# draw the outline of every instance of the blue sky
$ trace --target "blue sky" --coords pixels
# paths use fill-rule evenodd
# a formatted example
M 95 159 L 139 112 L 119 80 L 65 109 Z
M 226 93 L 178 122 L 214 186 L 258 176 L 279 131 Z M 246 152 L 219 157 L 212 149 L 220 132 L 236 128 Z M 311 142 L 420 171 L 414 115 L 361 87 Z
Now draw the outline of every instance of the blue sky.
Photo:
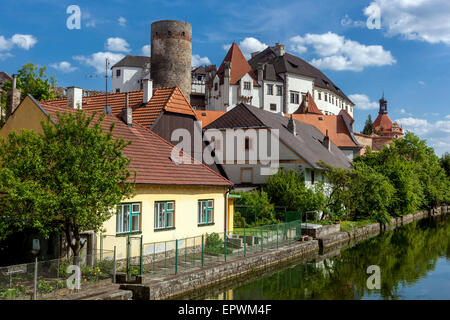
M 49 74 L 55 74 L 60 86 L 76 85 L 88 89 L 104 89 L 104 78 L 86 78 L 99 73 L 103 69 L 105 55 L 114 60 L 128 54 L 142 55 L 150 41 L 150 23 L 163 19 L 175 19 L 191 22 L 193 29 L 193 62 L 219 64 L 225 55 L 227 46 L 235 40 L 246 55 L 278 42 L 284 43 L 288 51 L 316 65 L 356 103 L 355 118 L 355 131 L 361 130 L 368 114 L 377 117 L 378 100 L 384 90 L 391 119 L 399 121 L 404 128 L 415 132 L 435 148 L 438 155 L 450 150 L 450 100 L 447 96 L 450 86 L 450 5 L 448 0 L 397 0 L 263 1 L 190 1 L 178 0 L 168 1 L 138 0 L 132 1 L 116 0 L 102 1 L 28 0 L 3 0 L 0 24 L 0 70 L 12 74 L 27 62 L 48 66 Z M 81 10 L 81 30 L 69 30 L 66 26 L 68 5 L 78 5 Z M 368 29 L 366 21 L 380 10 L 380 28 Z

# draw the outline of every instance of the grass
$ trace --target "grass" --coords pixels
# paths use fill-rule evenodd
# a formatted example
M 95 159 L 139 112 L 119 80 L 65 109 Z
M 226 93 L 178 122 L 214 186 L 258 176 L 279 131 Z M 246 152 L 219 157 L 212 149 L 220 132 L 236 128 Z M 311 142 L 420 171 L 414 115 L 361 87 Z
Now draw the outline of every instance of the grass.
M 361 220 L 357 221 L 342 221 L 340 227 L 341 231 L 348 232 L 356 228 L 368 225 L 374 223 L 374 221 L 370 220 Z

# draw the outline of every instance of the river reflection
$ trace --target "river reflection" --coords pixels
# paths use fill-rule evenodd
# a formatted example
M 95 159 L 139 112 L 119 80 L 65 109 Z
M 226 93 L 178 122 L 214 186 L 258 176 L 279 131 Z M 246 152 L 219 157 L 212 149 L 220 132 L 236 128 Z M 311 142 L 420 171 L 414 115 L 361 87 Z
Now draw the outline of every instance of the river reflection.
M 342 249 L 340 256 L 323 260 L 318 262 L 302 263 L 250 282 L 225 289 L 218 293 L 207 292 L 195 298 L 236 300 L 247 299 L 277 300 L 326 299 L 450 299 L 450 225 L 448 217 L 421 220 L 362 242 L 350 248 Z M 368 289 L 366 283 L 369 276 L 366 272 L 369 265 L 376 265 L 380 267 L 381 273 L 381 289 Z

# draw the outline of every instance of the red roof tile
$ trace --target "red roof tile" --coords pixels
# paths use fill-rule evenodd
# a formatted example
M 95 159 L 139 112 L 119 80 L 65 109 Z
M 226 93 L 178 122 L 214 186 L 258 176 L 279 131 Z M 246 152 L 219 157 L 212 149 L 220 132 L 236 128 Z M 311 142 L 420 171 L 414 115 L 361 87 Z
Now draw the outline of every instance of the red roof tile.
M 316 127 L 321 133 L 325 135 L 327 130 L 331 141 L 339 147 L 359 147 L 353 140 L 349 131 L 342 116 L 338 115 L 326 115 L 304 114 L 293 114 L 293 118 L 298 121 L 310 124 Z M 287 117 L 290 117 L 289 113 L 284 115 Z
M 128 93 L 129 106 L 133 109 L 133 120 L 149 129 L 159 116 L 163 110 L 170 112 L 185 114 L 195 116 L 194 111 L 178 87 L 172 87 L 170 88 L 160 88 L 154 89 L 152 98 L 145 106 L 143 103 L 143 91 L 136 91 L 116 93 L 108 93 L 107 99 L 109 108 L 111 107 L 113 115 L 120 116 L 126 105 L 126 93 Z M 106 102 L 106 95 L 97 95 L 99 96 L 84 97 L 82 101 L 82 109 L 88 111 L 94 111 L 103 112 Z M 67 107 L 67 99 L 59 99 L 55 100 L 43 101 L 46 105 L 50 105 L 62 107 Z
M 223 111 L 219 111 L 201 110 L 197 110 L 195 111 L 197 119 L 197 120 L 202 122 L 202 127 L 205 127 L 219 118 L 227 112 Z
M 306 113 L 308 114 L 312 114 L 323 115 L 323 114 L 318 108 L 311 94 L 308 91 L 307 95 L 308 99 L 308 107 Z M 305 112 L 304 113 L 305 108 L 304 107 L 306 95 L 299 107 L 294 113 L 295 114 L 304 114 Z
M 215 186 L 232 186 L 231 182 L 201 163 L 183 152 L 180 153 L 180 159 L 191 162 L 190 164 L 186 163 L 181 163 L 177 164 L 171 160 L 171 156 L 174 146 L 150 130 L 137 123 L 133 123 L 133 127 L 130 127 L 113 115 L 106 115 L 102 125 L 107 130 L 114 121 L 116 124 L 113 133 L 115 137 L 120 137 L 132 143 L 124 149 L 124 153 L 131 161 L 129 169 L 137 173 L 136 183 L 141 184 L 172 185 L 192 185 Z M 74 112 L 77 110 L 59 105 L 54 101 L 50 102 L 39 102 L 43 109 L 50 115 L 52 119 L 57 119 L 56 112 L 63 112 L 65 111 Z
M 217 74 L 221 80 L 221 83 L 223 83 L 224 69 L 224 62 L 231 62 L 230 83 L 231 85 L 235 85 L 244 75 L 248 73 L 254 80 L 254 85 L 258 85 L 254 74 L 250 66 L 241 51 L 238 45 L 234 42 L 231 46 L 228 52 L 218 70 Z
M 391 127 L 392 129 L 392 122 L 388 115 L 384 113 L 380 113 L 374 122 L 373 124 L 376 131 L 382 132 L 386 131 L 390 131 Z

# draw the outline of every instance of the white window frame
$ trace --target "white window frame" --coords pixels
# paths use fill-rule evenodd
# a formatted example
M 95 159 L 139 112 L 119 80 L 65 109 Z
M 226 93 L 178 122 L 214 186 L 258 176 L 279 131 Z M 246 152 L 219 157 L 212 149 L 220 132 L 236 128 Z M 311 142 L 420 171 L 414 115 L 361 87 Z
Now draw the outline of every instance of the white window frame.
M 117 205 L 116 224 L 116 234 L 122 234 L 141 233 L 141 227 L 142 207 L 141 203 L 122 203 Z M 135 224 L 132 222 L 136 221 L 137 218 L 137 228 L 135 228 Z
M 154 207 L 154 230 L 166 230 L 175 228 L 175 201 L 156 201 Z
M 210 199 L 206 200 L 199 200 L 198 203 L 198 225 L 209 225 L 214 223 L 214 200 Z

